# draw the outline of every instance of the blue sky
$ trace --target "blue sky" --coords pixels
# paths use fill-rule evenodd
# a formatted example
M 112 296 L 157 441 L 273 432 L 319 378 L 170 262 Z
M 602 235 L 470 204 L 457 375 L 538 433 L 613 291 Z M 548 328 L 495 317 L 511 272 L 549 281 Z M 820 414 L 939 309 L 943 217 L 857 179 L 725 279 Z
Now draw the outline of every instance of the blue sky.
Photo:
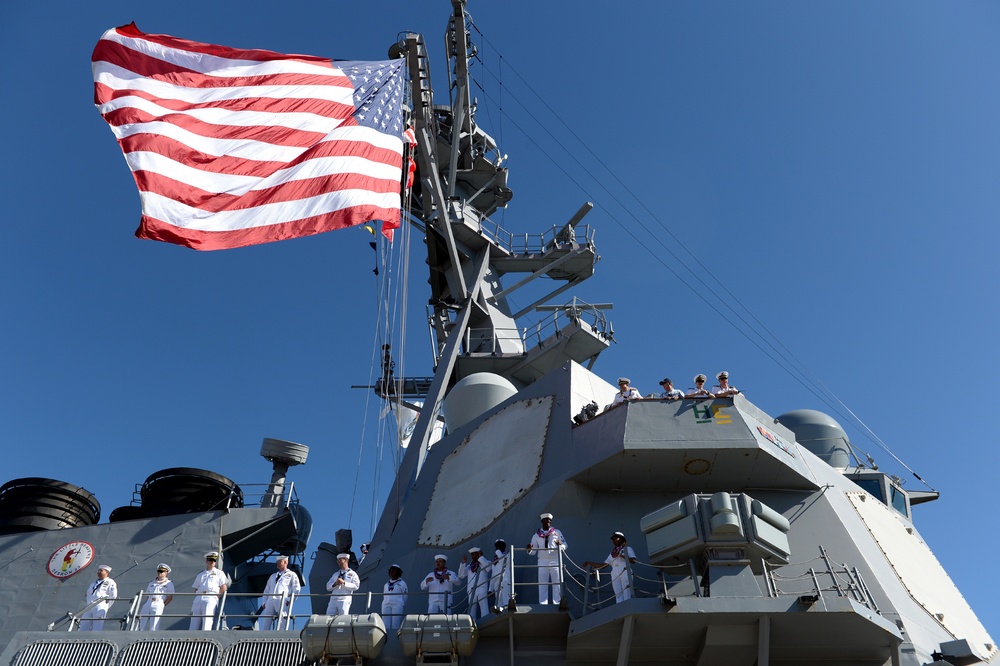
M 766 329 L 885 442 L 892 452 L 942 494 L 941 500 L 916 507 L 916 525 L 994 638 L 1000 637 L 997 582 L 980 566 L 1000 545 L 985 503 L 997 479 L 992 377 L 998 366 L 995 274 L 1000 166 L 1000 5 L 984 2 L 635 2 L 618 12 L 598 2 L 515 2 L 471 4 L 483 63 L 472 71 L 481 84 L 478 119 L 508 152 L 514 201 L 498 219 L 512 232 L 535 232 L 566 221 L 586 199 L 597 205 L 589 217 L 601 257 L 595 277 L 571 293 L 591 302 L 611 302 L 617 342 L 594 367 L 608 381 L 624 373 L 646 394 L 664 374 L 686 387 L 694 373 L 726 369 L 748 398 L 773 416 L 799 407 L 832 411 L 770 358 L 780 356 L 749 331 Z M 269 468 L 256 454 L 263 436 L 284 438 L 312 446 L 310 462 L 291 474 L 316 520 L 315 544 L 349 525 L 360 542 L 371 529 L 373 502 L 389 475 L 376 480 L 373 457 L 378 406 L 351 385 L 369 382 L 377 293 L 368 234 L 358 229 L 235 251 L 204 253 L 132 238 L 139 216 L 138 195 L 113 136 L 92 105 L 90 53 L 103 30 L 135 20 L 141 30 L 221 44 L 348 59 L 381 60 L 400 31 L 422 31 L 428 40 L 437 91 L 444 92 L 442 37 L 450 6 L 448 2 L 288 3 L 275 15 L 273 3 L 139 3 L 112 0 L 95 4 L 6 3 L 0 10 L 0 35 L 9 55 L 3 121 L 6 130 L 2 177 L 4 237 L 0 245 L 0 342 L 7 351 L 0 365 L 0 427 L 5 443 L 4 479 L 47 475 L 95 491 L 107 515 L 155 470 L 178 466 L 210 468 L 242 483 L 266 482 Z M 425 277 L 418 261 L 414 269 L 409 374 L 430 374 L 426 332 L 420 325 Z M 836 414 L 856 444 L 917 490 L 924 487 L 848 419 Z M 712 291 L 754 313 L 730 325 Z

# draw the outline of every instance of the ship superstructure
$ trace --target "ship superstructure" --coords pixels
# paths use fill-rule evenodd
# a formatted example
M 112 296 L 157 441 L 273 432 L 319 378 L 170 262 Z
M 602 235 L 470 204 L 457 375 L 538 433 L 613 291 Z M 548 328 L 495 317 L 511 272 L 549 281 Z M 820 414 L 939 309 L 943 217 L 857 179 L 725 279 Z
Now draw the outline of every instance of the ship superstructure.
M 275 477 L 251 506 L 239 486 L 200 470 L 166 470 L 146 483 L 175 493 L 193 479 L 223 492 L 215 503 L 182 512 L 160 511 L 151 489 L 107 524 L 66 524 L 0 536 L 4 597 L 16 599 L 17 617 L 0 618 L 3 664 L 132 664 L 155 663 L 298 666 L 313 663 L 617 664 L 918 666 L 932 663 L 973 664 L 995 661 L 998 648 L 919 535 L 912 514 L 933 494 L 909 492 L 881 471 L 850 466 L 848 437 L 831 417 L 805 410 L 772 417 L 742 397 L 613 402 L 617 389 L 593 371 L 597 356 L 614 341 L 604 304 L 554 300 L 592 276 L 598 257 L 594 231 L 581 222 L 593 206 L 586 202 L 561 221 L 540 221 L 536 234 L 513 235 L 490 218 L 512 200 L 503 156 L 493 138 L 477 125 L 468 74 L 471 45 L 464 0 L 453 0 L 448 32 L 448 105 L 436 103 L 423 36 L 409 33 L 390 52 L 406 59 L 411 81 L 410 118 L 416 142 L 412 224 L 423 232 L 428 255 L 434 375 L 395 377 L 388 348 L 376 392 L 386 400 L 420 409 L 419 417 L 367 554 L 357 568 L 363 582 L 348 616 L 328 618 L 323 590 L 350 540 L 318 546 L 309 568 L 312 619 L 299 612 L 275 631 L 231 631 L 251 628 L 273 555 L 291 551 L 301 572 L 309 516 L 294 501 L 283 476 L 289 465 L 304 462 L 304 451 L 272 441 L 261 453 L 275 465 Z M 72 631 L 88 576 L 59 580 L 39 568 L 68 544 L 80 542 L 122 554 L 115 578 L 135 588 L 146 582 L 150 563 L 169 555 L 177 567 L 198 568 L 207 541 L 218 546 L 236 583 L 218 619 L 230 631 L 188 632 L 181 612 L 159 633 L 135 631 L 134 602 L 117 625 L 95 636 Z M 511 571 L 513 599 L 473 620 L 462 583 L 449 601 L 452 613 L 429 616 L 418 583 L 441 553 L 456 567 L 474 545 L 489 553 L 498 538 L 511 547 L 499 564 Z M 570 542 L 560 557 L 563 604 L 539 604 L 537 558 L 524 547 L 546 512 Z M 401 566 L 412 589 L 402 629 L 389 633 L 379 615 L 383 576 L 391 563 Z M 630 598 L 616 601 L 609 573 L 582 563 L 605 559 L 613 533 L 623 532 L 637 557 L 625 570 Z M 515 309 L 510 294 L 544 281 L 556 285 Z

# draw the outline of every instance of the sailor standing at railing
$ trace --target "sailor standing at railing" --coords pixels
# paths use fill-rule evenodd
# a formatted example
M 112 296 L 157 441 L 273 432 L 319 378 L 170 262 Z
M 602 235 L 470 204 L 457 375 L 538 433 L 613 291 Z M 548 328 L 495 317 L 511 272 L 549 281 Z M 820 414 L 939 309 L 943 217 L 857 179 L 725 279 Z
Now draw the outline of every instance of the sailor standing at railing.
M 558 605 L 561 601 L 560 572 L 560 551 L 566 551 L 567 545 L 562 532 L 552 526 L 553 515 L 549 513 L 540 514 L 541 527 L 532 537 L 526 548 L 529 555 L 533 550 L 537 553 L 538 563 L 539 601 L 540 605 L 547 605 L 549 601 L 549 584 L 552 589 L 552 603 Z
M 736 387 L 728 385 L 729 375 L 727 371 L 722 371 L 717 374 L 718 385 L 712 388 L 712 393 L 717 397 L 731 397 L 741 392 Z
M 89 585 L 86 597 L 86 605 L 95 604 L 82 614 L 79 631 L 99 631 L 103 629 L 104 619 L 118 594 L 116 582 L 108 576 L 112 568 L 105 564 L 98 566 L 97 580 Z
M 392 564 L 388 569 L 389 579 L 384 585 L 381 612 L 386 629 L 397 629 L 401 626 L 401 622 L 404 615 L 404 609 L 408 594 L 408 588 L 406 582 L 401 578 L 403 569 L 397 564 Z
M 619 392 L 615 394 L 612 405 L 616 405 L 622 402 L 629 402 L 642 399 L 641 393 L 637 389 L 630 387 L 630 379 L 623 377 L 618 379 Z
M 489 614 L 488 596 L 490 576 L 490 562 L 483 555 L 482 549 L 478 547 L 471 547 L 467 556 L 463 555 L 458 574 L 459 578 L 467 578 L 467 586 L 468 613 L 474 620 L 478 617 L 484 617 Z
M 625 535 L 621 532 L 615 532 L 611 537 L 613 547 L 611 552 L 604 563 L 584 562 L 583 567 L 591 567 L 598 570 L 610 565 L 612 587 L 615 594 L 616 603 L 620 603 L 631 598 L 631 591 L 628 570 L 628 563 L 636 563 L 635 553 L 628 544 Z
M 167 577 L 171 569 L 166 563 L 159 563 L 157 567 L 157 574 L 155 579 L 148 584 L 145 592 L 147 599 L 140 612 L 141 619 L 140 624 L 140 630 L 157 631 L 159 626 L 160 619 L 166 605 L 171 603 L 175 589 L 173 583 Z
M 212 551 L 205 554 L 207 568 L 199 574 L 194 581 L 193 588 L 198 596 L 194 597 L 191 613 L 190 630 L 213 630 L 214 618 L 221 595 L 227 590 L 229 582 L 229 576 L 216 567 L 220 552 Z
M 279 555 L 276 559 L 276 573 L 268 578 L 263 595 L 265 600 L 263 609 L 258 621 L 259 630 L 270 630 L 276 617 L 283 619 L 288 615 L 291 602 L 291 595 L 298 595 L 302 589 L 297 573 L 288 570 L 289 557 L 285 555 Z
M 491 564 L 491 574 L 490 591 L 494 594 L 496 606 L 501 610 L 506 610 L 510 602 L 512 583 L 512 573 L 509 566 L 509 560 L 506 541 L 498 538 L 495 543 L 495 554 Z
M 421 583 L 421 589 L 429 592 L 428 599 L 428 614 L 447 613 L 450 605 L 450 597 L 454 585 L 458 580 L 457 574 L 447 568 L 447 556 L 438 553 L 435 557 L 435 569 L 428 574 Z
M 360 588 L 360 578 L 349 566 L 351 556 L 347 553 L 342 553 L 337 556 L 340 570 L 331 577 L 326 586 L 327 590 L 331 592 L 331 597 L 325 614 L 333 616 L 349 614 L 352 600 L 352 593 Z

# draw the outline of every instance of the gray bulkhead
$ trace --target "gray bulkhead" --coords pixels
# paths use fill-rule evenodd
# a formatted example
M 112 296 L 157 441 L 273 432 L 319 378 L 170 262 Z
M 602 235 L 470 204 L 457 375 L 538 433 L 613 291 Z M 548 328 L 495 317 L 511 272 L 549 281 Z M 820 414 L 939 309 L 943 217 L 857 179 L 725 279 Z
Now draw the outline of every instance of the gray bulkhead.
M 839 472 L 796 443 L 793 434 L 740 395 L 730 400 L 668 402 L 652 400 L 617 406 L 578 426 L 572 418 L 589 400 L 608 406 L 616 389 L 573 362 L 539 380 L 434 445 L 391 536 L 361 565 L 362 590 L 379 591 L 389 562 L 401 564 L 412 591 L 433 567 L 433 555 L 443 551 L 455 571 L 464 553 L 475 544 L 490 553 L 494 539 L 502 538 L 515 548 L 523 548 L 538 525 L 539 513 L 550 511 L 568 541 L 568 574 L 566 599 L 572 620 L 563 658 L 571 661 L 589 649 L 588 631 L 599 645 L 618 651 L 624 608 L 585 612 L 580 597 L 585 575 L 576 565 L 586 560 L 603 561 L 610 549 L 609 534 L 623 530 L 641 563 L 650 561 L 640 524 L 641 517 L 692 494 L 744 493 L 788 519 L 789 564 L 771 567 L 775 589 L 755 570 L 760 599 L 697 597 L 691 582 L 677 589 L 691 590 L 673 609 L 663 609 L 656 599 L 632 599 L 633 610 L 645 623 L 647 617 L 678 617 L 688 609 L 693 615 L 715 614 L 724 626 L 755 626 L 763 615 L 831 612 L 809 640 L 830 643 L 829 655 L 846 663 L 888 663 L 893 648 L 902 664 L 924 664 L 942 643 L 967 638 L 985 658 L 996 648 L 940 565 L 927 572 L 934 593 L 915 599 L 877 540 L 896 530 L 914 541 L 904 547 L 923 550 L 934 560 L 909 520 L 878 502 Z M 795 664 L 807 629 L 782 624 L 780 617 L 771 623 L 772 659 Z M 837 573 L 826 568 L 852 570 L 867 586 L 864 605 L 837 599 Z M 652 628 L 653 639 L 634 629 L 632 659 L 645 659 L 643 641 L 670 643 L 670 621 Z M 677 663 L 685 663 L 692 652 L 711 653 L 703 625 L 694 645 L 677 649 Z M 520 551 L 515 557 L 516 579 L 534 582 L 533 558 Z M 329 575 L 336 563 L 319 553 L 311 577 L 314 582 Z M 517 588 L 519 606 L 537 603 L 534 587 Z M 544 416 L 545 425 L 518 433 L 511 424 Z M 817 585 L 826 590 L 813 608 L 798 605 Z M 869 643 L 852 652 L 850 634 L 863 634 Z M 483 643 L 470 663 L 490 663 Z M 610 637 L 601 635 L 602 613 L 614 627 Z M 420 595 L 411 599 L 407 612 L 422 612 Z M 855 616 L 857 625 L 832 620 L 845 613 Z M 677 634 L 698 632 L 677 621 Z M 481 641 L 490 643 L 490 625 L 486 623 Z M 955 620 L 950 627 L 937 614 Z

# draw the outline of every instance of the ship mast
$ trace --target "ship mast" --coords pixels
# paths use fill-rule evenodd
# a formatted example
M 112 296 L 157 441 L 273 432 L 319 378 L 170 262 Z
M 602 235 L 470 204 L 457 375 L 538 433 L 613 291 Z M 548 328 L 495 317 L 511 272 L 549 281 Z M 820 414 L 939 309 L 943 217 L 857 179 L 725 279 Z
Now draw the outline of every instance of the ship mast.
M 406 57 L 410 78 L 412 123 L 416 140 L 417 177 L 413 186 L 413 224 L 424 232 L 428 255 L 430 295 L 429 322 L 435 343 L 435 372 L 433 378 L 397 378 L 379 383 L 376 389 L 383 398 L 424 400 L 423 406 L 372 544 L 374 549 L 390 535 L 405 503 L 406 494 L 421 472 L 446 393 L 458 380 L 478 372 L 498 374 L 520 389 L 571 360 L 591 365 L 612 340 L 601 306 L 593 306 L 574 299 L 564 306 L 548 306 L 546 321 L 521 328 L 517 320 L 592 275 L 597 258 L 591 227 L 578 225 L 593 206 L 587 202 L 567 221 L 535 234 L 511 234 L 488 218 L 512 199 L 503 159 L 493 138 L 475 123 L 475 104 L 470 95 L 469 62 L 476 49 L 471 45 L 464 0 L 454 0 L 445 41 L 449 65 L 449 106 L 434 105 L 427 48 L 421 34 L 409 34 L 389 51 L 392 57 Z M 507 295 L 543 276 L 559 285 L 517 312 L 512 311 Z M 509 273 L 526 274 L 506 288 L 501 277 Z

